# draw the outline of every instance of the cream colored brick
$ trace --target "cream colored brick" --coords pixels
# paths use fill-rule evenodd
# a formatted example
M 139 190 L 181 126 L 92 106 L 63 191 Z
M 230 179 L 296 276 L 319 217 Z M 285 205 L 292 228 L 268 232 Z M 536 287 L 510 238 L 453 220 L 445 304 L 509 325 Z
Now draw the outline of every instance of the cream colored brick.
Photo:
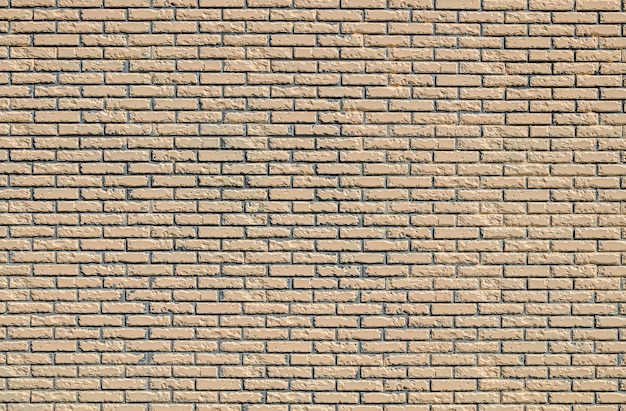
M 624 402 L 621 366 L 624 289 L 623 157 L 622 24 L 626 21 L 621 0 L 247 0 L 128 0 L 0 0 L 0 110 L 0 336 L 0 410 L 165 411 L 221 410 L 370 411 L 562 411 L 614 411 Z

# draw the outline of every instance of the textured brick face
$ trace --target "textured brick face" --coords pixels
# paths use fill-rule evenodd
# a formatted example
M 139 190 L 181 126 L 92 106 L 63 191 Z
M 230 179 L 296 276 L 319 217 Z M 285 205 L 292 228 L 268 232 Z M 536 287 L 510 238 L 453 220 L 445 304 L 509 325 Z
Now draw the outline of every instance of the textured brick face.
M 625 7 L 620 0 L 49 0 L 0 0 L 0 411 L 623 411 L 626 400 L 626 208 L 624 140 Z
M 623 25 L 626 19 L 620 0 L 133 0 L 0 0 L 0 135 L 21 136 L 358 136 L 515 137 L 619 137 L 626 117 L 622 109 L 624 61 Z
M 525 411 L 618 411 L 626 399 L 624 375 L 625 253 L 622 180 L 624 139 L 605 137 L 493 137 L 485 138 L 391 137 L 383 138 L 278 138 L 12 137 L 0 139 L 1 202 L 0 359 L 1 411 L 54 410 L 120 411 L 159 410 L 272 410 L 319 411 L 383 410 L 396 411 Z

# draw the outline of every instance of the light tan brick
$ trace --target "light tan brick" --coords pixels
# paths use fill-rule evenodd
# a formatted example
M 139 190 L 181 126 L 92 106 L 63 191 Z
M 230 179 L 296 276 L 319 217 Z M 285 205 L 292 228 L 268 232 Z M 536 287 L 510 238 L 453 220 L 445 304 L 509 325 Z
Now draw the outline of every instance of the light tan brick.
M 622 25 L 626 21 L 621 0 L 152 0 L 0 0 L 0 273 L 0 393 L 0 410 L 97 411 L 201 410 L 406 411 L 616 411 L 624 401 L 621 366 L 624 290 L 624 175 Z

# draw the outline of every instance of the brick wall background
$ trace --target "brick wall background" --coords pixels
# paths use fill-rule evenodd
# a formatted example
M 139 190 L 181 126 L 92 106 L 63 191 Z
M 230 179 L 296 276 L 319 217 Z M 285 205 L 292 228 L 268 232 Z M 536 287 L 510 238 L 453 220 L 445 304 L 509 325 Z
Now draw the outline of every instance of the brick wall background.
M 0 411 L 625 411 L 626 398 L 626 254 L 624 96 L 626 10 L 620 0 L 293 0 L 0 0 Z

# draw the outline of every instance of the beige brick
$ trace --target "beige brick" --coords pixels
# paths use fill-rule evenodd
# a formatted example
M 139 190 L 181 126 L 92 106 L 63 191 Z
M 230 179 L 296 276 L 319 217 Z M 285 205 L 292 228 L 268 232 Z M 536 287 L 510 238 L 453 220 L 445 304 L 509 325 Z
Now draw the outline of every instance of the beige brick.
M 0 410 L 165 411 L 219 410 L 372 411 L 558 411 L 617 410 L 624 401 L 621 366 L 624 289 L 624 175 L 622 25 L 626 21 L 621 0 L 129 0 L 0 0 L 0 268 L 0 393 Z
M 620 10 L 621 4 L 620 0 L 582 0 L 576 2 L 576 11 L 587 11 L 592 10 L 611 11 Z

